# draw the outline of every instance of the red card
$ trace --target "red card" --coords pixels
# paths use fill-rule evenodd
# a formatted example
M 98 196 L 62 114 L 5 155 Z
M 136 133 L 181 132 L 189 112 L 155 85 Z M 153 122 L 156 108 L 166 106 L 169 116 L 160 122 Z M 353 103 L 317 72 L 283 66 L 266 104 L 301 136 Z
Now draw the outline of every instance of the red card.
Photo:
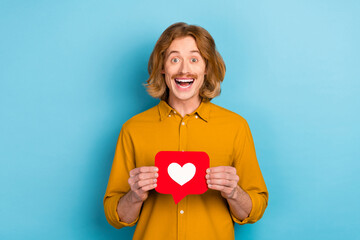
M 155 166 L 159 168 L 158 174 L 156 191 L 165 194 L 172 194 L 173 197 L 176 204 L 188 194 L 202 194 L 208 190 L 205 177 L 206 175 L 206 169 L 209 168 L 209 156 L 204 152 L 176 151 L 159 151 L 155 157 Z

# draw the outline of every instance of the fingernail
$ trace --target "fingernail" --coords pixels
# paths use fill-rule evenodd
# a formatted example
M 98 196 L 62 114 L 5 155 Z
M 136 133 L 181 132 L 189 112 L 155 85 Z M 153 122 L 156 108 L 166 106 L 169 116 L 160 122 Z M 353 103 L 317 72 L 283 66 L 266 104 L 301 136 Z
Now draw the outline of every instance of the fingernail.
M 158 185 L 156 184 L 152 185 L 155 187 Z
M 155 168 L 155 171 L 158 171 L 158 168 Z
M 206 173 L 210 173 L 210 169 L 208 169 L 207 168 Z
M 159 176 L 158 173 L 155 173 L 155 177 L 158 177 Z
M 209 174 L 207 174 L 206 176 L 207 180 L 209 178 Z
M 154 182 L 157 182 L 157 179 L 154 179 Z

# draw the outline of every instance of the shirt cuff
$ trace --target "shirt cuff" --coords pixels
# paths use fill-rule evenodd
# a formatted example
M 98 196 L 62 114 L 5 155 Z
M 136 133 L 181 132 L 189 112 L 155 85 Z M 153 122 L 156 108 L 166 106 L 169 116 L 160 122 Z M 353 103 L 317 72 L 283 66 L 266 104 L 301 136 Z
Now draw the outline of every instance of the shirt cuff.
M 118 215 L 117 210 L 118 203 L 122 195 L 119 194 L 114 196 L 106 198 L 104 201 L 104 205 L 105 213 L 107 220 L 112 226 L 118 229 L 125 227 L 129 227 L 134 226 L 137 222 L 139 218 L 139 215 L 133 222 L 129 223 L 128 223 L 121 221 Z
M 246 193 L 250 196 L 252 203 L 252 208 L 250 213 L 248 217 L 243 220 L 238 219 L 234 214 L 230 211 L 233 221 L 241 225 L 243 225 L 247 223 L 254 223 L 259 220 L 262 216 L 264 211 L 260 210 L 264 207 L 262 207 L 263 203 L 261 201 L 262 196 L 255 192 L 250 191 Z

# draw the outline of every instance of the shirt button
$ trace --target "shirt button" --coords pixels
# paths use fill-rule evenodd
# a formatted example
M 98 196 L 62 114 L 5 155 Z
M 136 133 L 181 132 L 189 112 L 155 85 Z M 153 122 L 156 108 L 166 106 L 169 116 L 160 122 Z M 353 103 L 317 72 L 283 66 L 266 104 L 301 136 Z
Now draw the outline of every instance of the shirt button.
M 174 114 L 176 114 L 176 111 L 174 111 Z
M 182 210 L 180 210 L 180 214 L 183 214 L 185 212 Z
M 168 115 L 168 117 L 171 117 L 171 115 Z
M 195 118 L 197 119 L 198 117 L 196 114 Z
M 185 125 L 185 122 L 182 122 L 182 125 Z

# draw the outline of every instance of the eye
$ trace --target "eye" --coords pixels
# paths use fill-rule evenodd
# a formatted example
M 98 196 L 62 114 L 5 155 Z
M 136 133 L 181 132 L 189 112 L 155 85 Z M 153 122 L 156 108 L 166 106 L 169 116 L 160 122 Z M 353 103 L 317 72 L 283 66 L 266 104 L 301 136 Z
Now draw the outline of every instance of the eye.
M 191 60 L 190 61 L 194 63 L 199 61 L 198 60 L 197 58 L 191 58 Z
M 181 60 L 178 58 L 174 58 L 170 60 L 172 61 L 170 62 L 177 63 Z

